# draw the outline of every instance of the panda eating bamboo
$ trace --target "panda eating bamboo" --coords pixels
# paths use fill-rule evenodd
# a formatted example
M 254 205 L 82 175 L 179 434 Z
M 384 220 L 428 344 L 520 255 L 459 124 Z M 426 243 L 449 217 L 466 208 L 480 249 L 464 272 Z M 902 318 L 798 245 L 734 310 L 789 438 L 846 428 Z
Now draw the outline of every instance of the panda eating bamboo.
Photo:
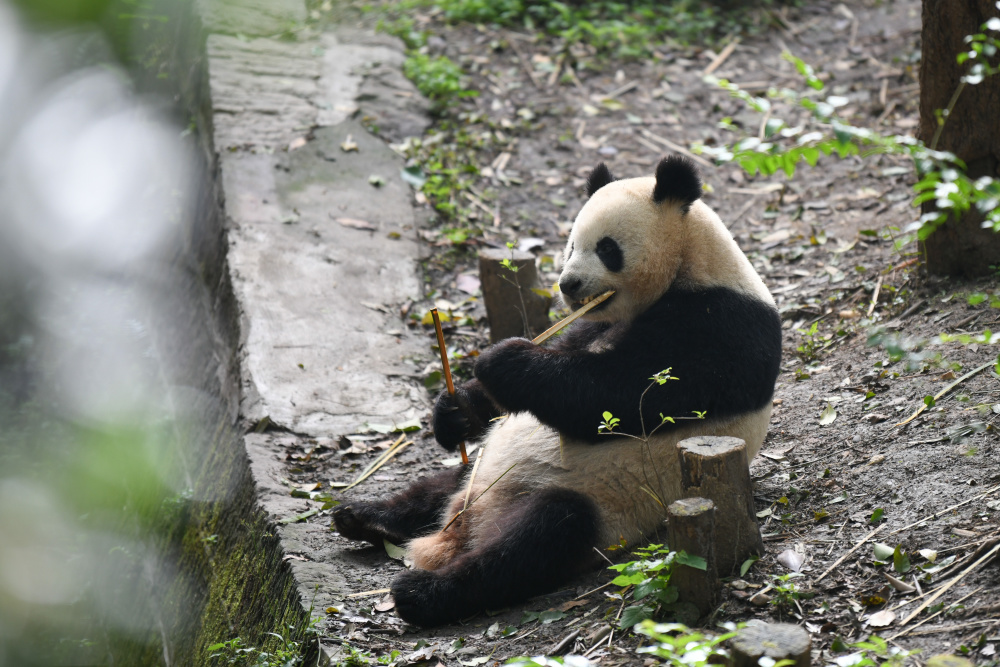
M 750 459 L 759 451 L 767 430 L 781 354 L 781 322 L 772 297 L 715 212 L 700 200 L 702 185 L 692 162 L 674 155 L 659 162 L 654 177 L 615 180 L 603 162 L 587 178 L 588 200 L 572 225 L 559 284 L 565 303 L 574 310 L 610 289 L 615 294 L 543 347 L 521 338 L 504 339 L 482 353 L 474 366 L 475 379 L 438 398 L 432 420 L 437 441 L 452 451 L 463 440 L 482 439 L 483 455 L 469 490 L 469 465 L 420 480 L 401 494 L 380 502 L 343 504 L 334 514 L 335 527 L 345 538 L 406 543 L 414 568 L 399 575 L 391 589 L 397 612 L 405 621 L 424 626 L 440 625 L 551 591 L 601 563 L 601 550 L 618 544 L 638 545 L 661 525 L 665 507 L 681 495 L 675 443 L 695 435 L 725 435 L 744 439 Z M 611 433 L 599 428 L 605 411 L 619 420 Z M 672 382 L 651 382 L 651 376 L 668 369 Z

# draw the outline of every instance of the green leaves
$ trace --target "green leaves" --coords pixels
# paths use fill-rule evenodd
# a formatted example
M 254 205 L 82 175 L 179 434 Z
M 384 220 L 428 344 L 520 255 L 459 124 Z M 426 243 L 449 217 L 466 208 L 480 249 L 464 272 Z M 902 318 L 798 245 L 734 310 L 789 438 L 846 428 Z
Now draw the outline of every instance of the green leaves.
M 598 428 L 598 433 L 611 433 L 620 423 L 620 419 L 613 416 L 611 412 L 605 411 L 602 415 L 603 419 Z
M 405 60 L 403 68 L 404 74 L 411 79 L 423 95 L 432 101 L 439 110 L 451 105 L 460 98 L 478 96 L 478 91 L 466 89 L 463 83 L 463 74 L 461 68 L 445 56 L 432 57 L 426 54 L 414 52 Z

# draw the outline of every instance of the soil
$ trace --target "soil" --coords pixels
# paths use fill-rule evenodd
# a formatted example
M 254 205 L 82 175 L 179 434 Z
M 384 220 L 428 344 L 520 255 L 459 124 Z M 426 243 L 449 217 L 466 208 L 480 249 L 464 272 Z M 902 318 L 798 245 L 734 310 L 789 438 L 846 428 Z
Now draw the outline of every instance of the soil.
M 896 645 L 927 657 L 968 647 L 968 657 L 994 665 L 1000 638 L 1000 563 L 994 558 L 961 579 L 940 598 L 947 611 L 917 628 L 899 623 L 918 606 L 917 595 L 893 589 L 885 573 L 926 591 L 965 571 L 1000 534 L 999 378 L 991 366 L 966 379 L 909 423 L 897 425 L 949 385 L 997 356 L 990 344 L 930 343 L 940 333 L 977 333 L 997 326 L 999 310 L 967 303 L 969 293 L 996 290 L 996 280 L 960 283 L 925 276 L 911 244 L 897 250 L 892 240 L 919 214 L 911 207 L 913 171 L 901 158 L 876 157 L 827 159 L 788 178 L 749 177 L 737 165 L 701 166 L 708 204 L 718 212 L 775 295 L 784 323 L 784 357 L 769 436 L 751 468 L 767 553 L 742 576 L 729 578 L 719 607 L 702 625 L 759 618 L 800 624 L 810 631 L 817 663 L 845 655 L 830 648 L 837 637 L 850 644 L 876 632 Z M 601 161 L 618 177 L 648 175 L 667 150 L 658 136 L 683 147 L 733 141 L 717 124 L 725 116 L 755 131 L 761 119 L 702 76 L 717 54 L 702 48 L 661 49 L 646 62 L 603 60 L 577 53 L 594 67 L 577 69 L 575 80 L 549 74 L 558 63 L 557 41 L 481 26 L 448 26 L 432 16 L 414 18 L 438 37 L 431 45 L 464 66 L 479 97 L 463 99 L 456 111 L 479 111 L 505 135 L 480 154 L 475 194 L 500 220 L 496 226 L 482 209 L 484 232 L 455 248 L 431 225 L 420 234 L 428 243 L 427 302 L 411 305 L 407 324 L 425 329 L 430 347 L 434 330 L 413 320 L 435 304 L 459 317 L 445 331 L 461 372 L 467 374 L 475 351 L 489 345 L 484 310 L 476 290 L 476 250 L 514 240 L 538 255 L 544 284 L 555 283 L 568 225 L 584 200 L 584 176 Z M 770 86 L 805 88 L 782 52 L 786 48 L 824 74 L 829 92 L 849 98 L 840 116 L 885 133 L 913 134 L 917 121 L 920 2 L 814 2 L 775 14 L 776 27 L 762 36 L 744 39 L 714 73 L 756 93 Z M 375 656 L 395 651 L 448 664 L 492 664 L 512 656 L 543 654 L 577 628 L 582 631 L 565 649 L 606 665 L 640 663 L 639 640 L 624 630 L 602 635 L 623 605 L 614 586 L 590 592 L 611 580 L 611 572 L 597 571 L 566 590 L 447 628 L 424 630 L 403 625 L 381 594 L 350 598 L 324 622 L 325 632 Z M 297 483 L 350 481 L 396 438 L 372 434 L 350 435 L 324 452 L 308 442 L 289 457 L 289 479 Z M 351 500 L 380 498 L 454 462 L 424 428 L 409 448 L 344 497 Z M 355 592 L 384 589 L 403 566 L 380 549 L 352 543 L 331 532 L 348 550 Z M 799 558 L 801 598 L 781 607 L 774 590 L 763 592 Z M 874 560 L 873 541 L 901 548 L 913 564 L 905 576 Z M 954 555 L 954 566 L 926 576 L 920 568 L 931 564 L 921 550 L 935 550 L 937 562 Z M 890 346 L 871 342 L 876 331 L 886 332 L 906 351 L 898 361 Z M 819 582 L 817 578 L 877 527 L 879 532 Z M 526 614 L 560 608 L 565 616 L 546 624 Z M 889 609 L 896 619 L 883 628 L 872 615 Z M 797 113 L 777 106 L 773 114 L 795 125 Z M 328 524 L 328 511 L 308 519 Z M 428 374 L 435 367 L 428 347 Z

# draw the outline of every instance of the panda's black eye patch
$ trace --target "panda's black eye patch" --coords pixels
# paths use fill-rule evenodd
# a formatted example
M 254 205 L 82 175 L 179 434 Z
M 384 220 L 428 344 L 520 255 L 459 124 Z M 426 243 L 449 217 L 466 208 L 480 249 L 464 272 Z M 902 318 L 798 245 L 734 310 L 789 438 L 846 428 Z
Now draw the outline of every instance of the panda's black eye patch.
M 622 270 L 624 261 L 622 250 L 616 241 L 609 237 L 604 237 L 598 241 L 595 251 L 598 257 L 609 271 L 614 272 L 618 272 Z

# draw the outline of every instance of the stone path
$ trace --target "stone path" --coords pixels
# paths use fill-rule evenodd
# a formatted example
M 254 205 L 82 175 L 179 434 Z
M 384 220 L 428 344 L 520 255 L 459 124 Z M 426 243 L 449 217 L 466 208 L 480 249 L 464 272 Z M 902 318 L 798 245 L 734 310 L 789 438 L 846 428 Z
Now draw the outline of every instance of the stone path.
M 418 376 L 429 350 L 426 339 L 413 336 L 401 324 L 400 307 L 420 297 L 414 212 L 409 186 L 399 177 L 403 162 L 381 139 L 370 134 L 356 118 L 364 115 L 391 137 L 421 134 L 427 122 L 425 102 L 401 73 L 402 47 L 387 37 L 363 31 L 308 32 L 304 26 L 306 11 L 302 0 L 202 0 L 200 8 L 206 30 L 215 143 L 225 198 L 231 277 L 240 312 L 242 385 L 242 415 L 252 428 L 245 440 L 264 508 L 277 519 L 303 512 L 303 501 L 292 498 L 282 478 L 283 440 L 338 437 L 368 422 L 388 423 L 424 415 L 428 402 Z M 304 600 L 323 609 L 344 586 L 342 570 L 329 565 L 338 557 L 323 526 L 302 523 L 279 526 L 285 552 L 298 556 L 290 561 Z M 347 152 L 341 146 L 350 139 L 358 149 Z M 385 184 L 376 188 L 368 180 L 378 175 Z

